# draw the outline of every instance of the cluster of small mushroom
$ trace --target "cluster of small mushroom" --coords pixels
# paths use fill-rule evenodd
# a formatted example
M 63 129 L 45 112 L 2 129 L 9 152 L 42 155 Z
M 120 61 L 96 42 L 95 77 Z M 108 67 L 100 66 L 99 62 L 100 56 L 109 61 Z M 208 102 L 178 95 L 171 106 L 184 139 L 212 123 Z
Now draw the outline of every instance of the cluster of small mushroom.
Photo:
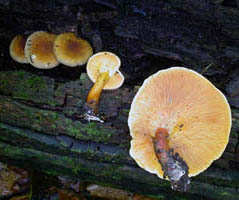
M 15 36 L 10 45 L 10 54 L 13 60 L 20 63 L 29 63 L 33 66 L 40 69 L 50 69 L 56 67 L 61 63 L 67 66 L 74 67 L 84 65 L 88 60 L 87 67 L 87 73 L 90 79 L 95 83 L 89 92 L 87 99 L 87 107 L 92 110 L 93 114 L 97 114 L 98 110 L 98 105 L 102 89 L 111 90 L 119 88 L 124 83 L 124 77 L 119 70 L 121 63 L 120 59 L 114 54 L 110 52 L 102 52 L 95 54 L 92 57 L 93 51 L 91 45 L 85 40 L 81 38 L 77 38 L 74 33 L 63 33 L 58 35 L 42 31 L 36 31 L 28 37 L 24 35 L 19 35 Z
M 67 66 L 73 67 L 78 66 L 84 65 L 88 59 L 93 53 L 91 45 L 85 40 L 81 38 L 77 38 L 74 33 L 64 33 L 57 35 L 52 33 L 41 31 L 37 31 L 32 34 L 28 37 L 24 35 L 17 35 L 12 41 L 10 45 L 10 54 L 13 59 L 17 62 L 24 63 L 29 63 L 33 66 L 40 69 L 49 69 L 53 68 L 57 66 L 61 63 Z

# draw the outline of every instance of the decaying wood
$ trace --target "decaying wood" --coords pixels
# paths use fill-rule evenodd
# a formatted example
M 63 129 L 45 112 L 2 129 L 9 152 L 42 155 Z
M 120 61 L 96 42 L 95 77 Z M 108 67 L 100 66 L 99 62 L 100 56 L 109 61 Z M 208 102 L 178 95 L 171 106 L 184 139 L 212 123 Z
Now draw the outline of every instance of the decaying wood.
M 229 100 L 233 106 L 239 107 L 239 95 L 234 90 L 238 91 L 238 87 L 231 89 L 231 85 L 227 85 L 232 78 L 238 81 L 239 77 L 239 73 L 234 78 L 235 69 L 239 62 L 239 16 L 238 1 L 216 0 L 203 0 L 199 1 L 189 0 L 184 0 L 179 2 L 174 0 L 165 1 L 153 0 L 146 1 L 136 0 L 97 0 L 69 1 L 63 0 L 59 1 L 53 0 L 41 2 L 35 1 L 30 3 L 26 1 L 5 0 L 0 2 L 0 38 L 2 42 L 0 49 L 0 67 L 13 66 L 9 59 L 8 47 L 11 40 L 16 34 L 29 34 L 35 31 L 43 30 L 56 33 L 61 33 L 67 31 L 72 31 L 81 36 L 89 40 L 93 45 L 95 52 L 103 50 L 113 51 L 118 54 L 122 61 L 122 70 L 126 75 L 126 83 L 138 83 L 143 81 L 146 77 L 160 69 L 175 65 L 182 65 L 190 67 L 199 72 L 203 71 L 206 66 L 211 65 L 211 67 L 203 73 L 209 76 L 215 76 L 220 81 L 215 81 L 220 89 L 230 88 L 225 91 L 230 96 Z
M 16 163 L 22 166 L 39 170 L 54 175 L 65 175 L 75 178 L 126 189 L 135 192 L 141 192 L 145 194 L 157 196 L 173 196 L 177 195 L 187 197 L 191 197 L 195 195 L 199 198 L 205 196 L 212 198 L 236 199 L 238 194 L 237 189 L 239 185 L 238 156 L 238 151 L 239 111 L 233 108 L 233 126 L 229 143 L 225 152 L 222 157 L 218 160 L 205 172 L 192 179 L 192 187 L 188 193 L 182 194 L 172 191 L 168 182 L 160 179 L 155 175 L 153 175 L 139 168 L 134 161 L 129 155 L 129 145 L 130 139 L 127 122 L 129 107 L 136 90 L 130 90 L 126 87 L 112 92 L 104 92 L 101 101 L 100 108 L 100 112 L 104 114 L 106 120 L 105 123 L 93 122 L 88 122 L 83 119 L 85 100 L 88 91 L 92 85 L 84 72 L 76 81 L 59 82 L 49 77 L 36 75 L 23 71 L 7 71 L 0 73 L 0 133 L 0 150 L 1 160 L 12 163 Z
M 239 183 L 239 153 L 238 144 L 239 122 L 239 71 L 236 67 L 239 63 L 239 16 L 238 1 L 216 0 L 204 0 L 198 1 L 190 0 L 174 1 L 150 0 L 146 1 L 136 0 L 92 0 L 70 1 L 66 0 L 34 1 L 27 1 L 5 0 L 0 2 L 0 43 L 0 152 L 1 160 L 30 168 L 34 168 L 52 175 L 63 175 L 126 189 L 136 192 L 157 196 L 164 196 L 172 198 L 180 197 L 220 199 L 237 199 Z M 174 192 L 170 189 L 169 183 L 139 168 L 128 153 L 130 142 L 130 138 L 127 123 L 128 114 L 131 102 L 136 90 L 134 85 L 140 85 L 145 78 L 159 70 L 174 65 L 186 66 L 204 74 L 220 89 L 224 92 L 232 105 L 233 125 L 229 143 L 222 157 L 213 163 L 209 170 L 192 179 L 192 187 L 188 193 L 182 194 Z M 116 91 L 103 93 L 100 109 L 106 119 L 105 123 L 89 122 L 83 119 L 85 98 L 92 84 L 84 73 L 85 68 L 68 68 L 62 65 L 52 70 L 42 71 L 34 68 L 29 65 L 21 65 L 14 62 L 9 55 L 9 45 L 12 38 L 17 34 L 29 34 L 38 30 L 43 30 L 56 33 L 71 31 L 89 40 L 94 48 L 94 52 L 105 50 L 114 52 L 119 56 L 122 62 L 122 70 L 126 78 L 126 82 L 122 88 Z

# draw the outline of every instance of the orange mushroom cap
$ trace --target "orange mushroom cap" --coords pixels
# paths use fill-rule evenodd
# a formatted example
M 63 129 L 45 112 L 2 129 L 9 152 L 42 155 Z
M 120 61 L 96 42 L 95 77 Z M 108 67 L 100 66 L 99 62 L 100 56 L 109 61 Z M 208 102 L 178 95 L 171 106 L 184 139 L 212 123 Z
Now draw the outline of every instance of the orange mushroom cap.
M 122 85 L 124 81 L 124 77 L 120 71 L 119 70 L 121 63 L 119 57 L 114 54 L 110 52 L 100 52 L 90 57 L 87 64 L 87 73 L 92 82 L 96 83 L 95 82 L 101 73 L 105 71 L 109 71 L 110 78 L 109 79 L 103 89 L 109 90 L 113 90 L 118 88 Z
M 93 53 L 93 50 L 90 44 L 85 40 L 81 38 L 77 38 L 75 34 L 73 33 L 63 33 L 59 35 L 58 35 L 55 41 L 54 46 L 54 51 L 57 58 L 59 62 L 63 63 L 65 65 L 72 67 L 80 66 L 85 64 L 89 58 Z
M 53 46 L 56 35 L 54 34 L 42 31 L 37 31 L 29 36 L 26 43 L 25 49 L 25 53 L 26 57 L 30 63 L 32 65 L 37 68 L 44 69 L 48 69 L 56 67 L 59 63 L 56 58 L 53 51 Z
M 132 138 L 131 142 L 130 155 L 135 159 L 139 166 L 152 173 L 156 174 L 163 179 L 163 172 L 156 156 L 153 143 L 153 139 L 158 128 L 163 128 L 167 130 L 169 135 L 168 140 L 169 147 L 179 154 L 187 164 L 189 168 L 189 177 L 197 175 L 208 168 L 214 160 L 218 159 L 224 151 L 228 142 L 231 126 L 231 113 L 229 105 L 224 95 L 209 81 L 201 75 L 192 70 L 180 67 L 173 67 L 166 70 L 162 70 L 151 76 L 145 80 L 142 86 L 134 97 L 129 115 L 128 122 Z
M 9 49 L 10 55 L 14 61 L 15 60 L 16 62 L 23 63 L 29 63 L 25 56 L 24 50 L 26 42 L 26 36 L 22 35 L 16 35 L 13 39 L 10 44 L 10 48 Z

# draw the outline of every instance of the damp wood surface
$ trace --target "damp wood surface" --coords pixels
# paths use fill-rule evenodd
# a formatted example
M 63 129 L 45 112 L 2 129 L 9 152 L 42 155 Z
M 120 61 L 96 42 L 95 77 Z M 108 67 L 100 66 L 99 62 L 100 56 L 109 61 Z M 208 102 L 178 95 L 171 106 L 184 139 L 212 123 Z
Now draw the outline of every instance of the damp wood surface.
M 30 1 L 2 0 L 0 4 L 0 38 L 1 42 L 0 51 L 0 160 L 54 175 L 64 175 L 105 185 L 112 186 L 157 197 L 176 199 L 184 198 L 193 199 L 238 199 L 239 175 L 239 149 L 238 145 L 239 123 L 239 17 L 238 0 L 207 0 L 198 1 L 190 0 L 174 1 L 150 0 L 146 1 L 134 0 L 92 0 L 70 1 L 66 0 Z M 232 130 L 229 143 L 221 158 L 213 163 L 208 170 L 192 179 L 192 187 L 188 192 L 183 194 L 172 191 L 168 182 L 160 179 L 138 167 L 133 159 L 129 157 L 130 138 L 127 121 L 130 105 L 137 90 L 145 78 L 157 71 L 172 66 L 183 66 L 191 68 L 204 75 L 218 87 L 226 96 L 232 108 Z M 88 40 L 93 46 L 94 52 L 103 51 L 110 51 L 116 53 L 122 61 L 121 71 L 125 76 L 125 83 L 121 89 L 110 92 L 103 92 L 100 104 L 100 113 L 104 113 L 106 123 L 88 122 L 83 119 L 84 105 L 87 93 L 92 85 L 85 72 L 85 67 L 69 68 L 62 65 L 50 70 L 38 70 L 27 64 L 18 64 L 11 59 L 9 53 L 9 46 L 11 41 L 16 34 L 29 34 L 42 30 L 56 33 L 69 32 L 74 32 Z
M 160 179 L 155 175 L 149 173 L 138 167 L 134 161 L 129 155 L 130 138 L 127 121 L 130 104 L 137 90 L 123 87 L 119 90 L 108 92 L 104 92 L 100 104 L 100 112 L 105 114 L 106 123 L 92 122 L 88 122 L 83 119 L 84 107 L 86 96 L 92 84 L 84 72 L 77 80 L 64 82 L 58 82 L 52 78 L 45 76 L 41 76 L 20 70 L 21 71 L 5 71 L 0 73 L 0 152 L 1 160 L 7 162 L 29 168 L 39 170 L 51 175 L 64 175 L 82 180 L 94 182 L 100 184 L 122 188 L 134 192 L 139 192 L 157 197 L 179 197 L 191 198 L 194 194 L 199 198 L 205 197 L 219 199 L 236 199 L 238 195 L 237 187 L 239 186 L 238 134 L 239 128 L 239 111 L 236 109 L 232 109 L 233 117 L 233 125 L 229 143 L 224 153 L 220 159 L 214 162 L 212 166 L 203 173 L 192 179 L 192 188 L 186 193 L 182 194 L 172 191 L 168 182 Z
M 12 0 L 4 0 L 0 2 L 0 21 L 2 25 L 0 28 L 0 39 L 2 42 L 0 48 L 0 68 L 4 69 L 9 68 L 18 68 L 10 59 L 8 50 L 10 42 L 16 34 L 30 34 L 36 31 L 46 31 L 58 34 L 65 32 L 73 32 L 87 40 L 93 45 L 94 52 L 103 51 L 111 51 L 117 54 L 120 58 L 122 62 L 121 70 L 125 76 L 126 80 L 126 84 L 139 84 L 147 77 L 151 74 L 161 69 L 176 65 L 185 66 L 193 69 L 215 79 L 216 86 L 224 90 L 228 93 L 228 99 L 233 106 L 239 107 L 239 71 L 237 67 L 239 60 L 239 12 L 237 0 L 202 0 L 200 1 L 188 0 L 177 1 L 173 0 L 166 1 L 158 0 L 151 0 L 142 2 L 141 0 L 93 0 L 71 1 L 64 0 L 36 1 L 31 2 L 24 0 L 20 1 Z M 53 76 L 63 75 L 66 70 L 62 73 L 62 67 L 52 72 Z M 76 78 L 77 73 L 65 73 L 72 79 Z

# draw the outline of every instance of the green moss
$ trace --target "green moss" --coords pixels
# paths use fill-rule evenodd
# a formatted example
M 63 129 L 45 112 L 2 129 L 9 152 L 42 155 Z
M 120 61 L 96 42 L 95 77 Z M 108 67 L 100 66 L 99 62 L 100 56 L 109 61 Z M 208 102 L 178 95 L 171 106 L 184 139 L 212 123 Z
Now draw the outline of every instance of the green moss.
M 239 130 L 234 130 L 234 129 L 233 127 L 230 133 L 230 137 L 237 138 L 239 134 Z
M 58 121 L 60 118 L 58 113 L 56 112 L 51 112 L 49 116 L 49 118 L 51 121 L 52 122 Z
M 65 118 L 67 119 L 63 119 L 65 120 L 61 122 L 63 123 L 59 126 L 64 126 L 65 124 L 65 127 L 63 127 L 67 133 L 67 134 L 78 138 L 81 134 L 80 132 L 80 128 L 79 125 L 75 124 L 75 125 L 74 127 L 74 122 L 72 120 Z
M 11 95 L 13 98 L 18 99 L 33 101 L 39 103 L 43 103 L 48 104 L 53 106 L 57 105 L 57 101 L 53 98 L 54 93 L 53 88 L 48 87 L 48 86 L 45 80 L 41 77 L 37 75 L 32 74 L 28 72 L 22 71 L 8 71 L 4 72 L 0 72 L 0 92 L 6 95 Z M 47 99 L 47 102 L 43 102 L 46 101 Z
M 12 157 L 12 156 L 17 157 L 24 157 L 24 152 L 19 148 L 12 148 L 11 146 L 5 145 L 2 143 L 0 143 L 0 155 L 2 155 Z
M 78 164 L 76 165 L 74 165 L 72 171 L 75 175 L 78 175 L 79 172 L 82 172 L 82 167 Z
M 96 122 L 89 122 L 84 128 L 80 128 L 82 129 L 82 131 L 86 132 L 89 137 L 94 141 L 98 141 L 105 142 L 105 143 L 109 141 L 112 135 L 112 132 L 108 129 L 107 129 L 100 127 L 99 126 Z
M 71 157 L 70 157 L 65 156 L 59 160 L 59 163 L 61 166 L 63 162 L 65 167 L 66 165 L 67 167 L 67 168 L 71 169 L 72 173 L 73 174 L 77 176 L 78 175 L 80 174 L 78 173 L 85 173 L 89 172 L 89 169 L 84 166 L 80 161 L 75 159 Z
M 222 197 L 226 197 L 226 196 L 230 197 L 232 195 L 228 192 L 224 191 L 225 192 L 221 192 L 220 194 Z
M 44 89 L 45 87 L 46 89 L 46 84 L 45 82 L 41 77 L 37 76 L 32 76 L 26 81 L 27 85 L 31 88 L 35 88 L 33 87 L 38 88 Z
M 82 81 L 88 79 L 88 75 L 86 73 L 82 73 L 80 77 L 81 82 Z
M 155 196 L 149 195 L 146 196 L 156 199 L 155 198 L 158 200 L 166 200 L 165 196 L 163 195 L 157 195 Z M 186 200 L 188 199 L 183 199 Z M 181 200 L 183 200 L 182 198 Z
M 56 124 L 52 124 L 51 127 L 52 129 L 56 129 L 57 128 Z
M 67 134 L 75 137 L 79 139 L 86 140 L 90 140 L 98 142 L 105 142 L 105 143 L 109 141 L 112 135 L 112 133 L 110 129 L 104 128 L 99 124 L 98 124 L 95 122 L 90 122 L 86 124 L 84 124 L 79 121 L 73 121 L 70 119 L 65 118 L 62 122 L 58 121 L 60 127 L 64 128 L 64 129 L 67 133 Z
M 130 110 L 128 109 L 123 109 L 122 112 L 127 115 L 128 115 Z
M 24 71 L 23 71 L 19 70 L 21 71 L 11 72 L 16 74 L 18 78 L 22 79 L 26 76 L 26 72 Z
M 7 87 L 8 89 L 9 87 L 9 85 L 7 80 L 5 79 L 3 78 L 5 77 L 0 76 L 0 91 L 5 91 Z
M 45 82 L 41 77 L 34 75 L 25 74 L 26 76 L 21 78 L 18 76 L 16 80 L 17 82 L 16 86 L 15 86 L 19 91 L 23 89 L 24 89 L 24 91 L 30 90 L 29 91 L 33 92 L 46 91 L 44 90 L 48 87 L 47 86 Z

